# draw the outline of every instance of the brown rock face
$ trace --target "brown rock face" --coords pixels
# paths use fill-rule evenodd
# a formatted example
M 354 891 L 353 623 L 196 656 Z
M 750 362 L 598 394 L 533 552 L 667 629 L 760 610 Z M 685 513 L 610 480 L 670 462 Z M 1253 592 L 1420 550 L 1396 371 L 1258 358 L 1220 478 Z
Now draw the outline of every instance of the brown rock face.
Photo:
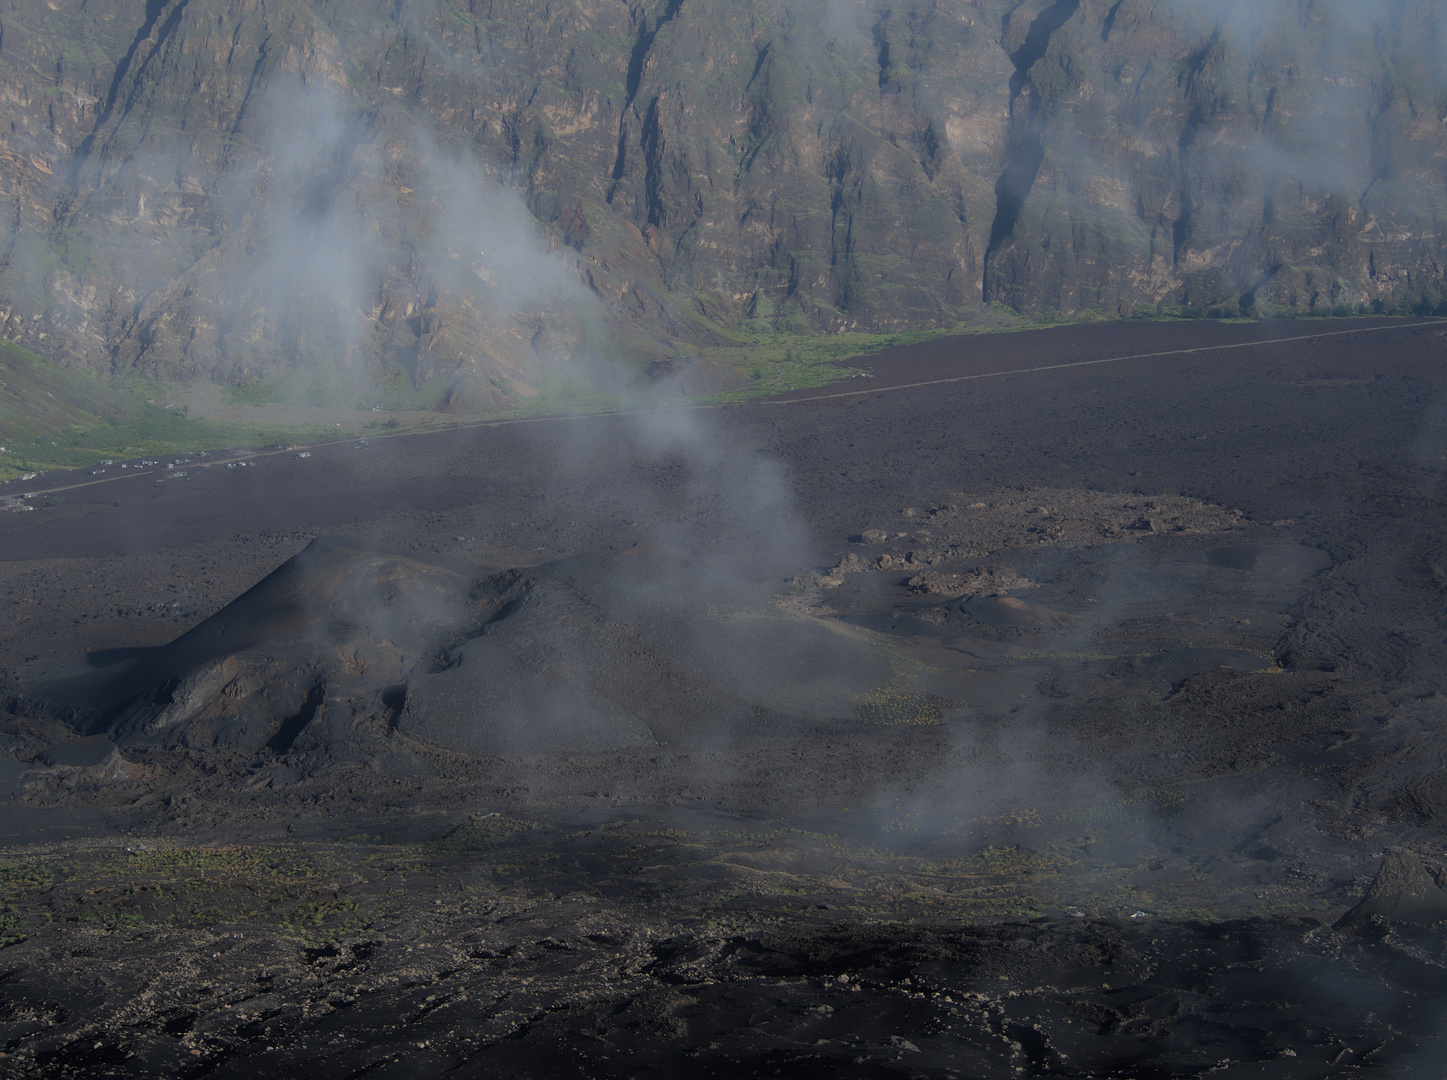
M 661 356 L 760 332 L 949 326 L 996 302 L 1023 311 L 1433 309 L 1444 301 L 1442 223 L 1447 213 L 1442 3 L 1191 4 L 1151 0 L 959 3 L 793 0 L 736 4 L 458 1 L 442 4 L 151 0 L 147 5 L 68 2 L 0 7 L 0 184 L 8 204 L 0 234 L 2 333 L 70 364 L 112 372 L 248 383 L 301 368 L 358 389 L 445 381 L 457 407 L 503 406 L 569 369 L 567 360 Z
M 1006 21 L 1006 43 L 1013 48 L 1010 150 L 997 190 L 1000 197 L 986 273 L 985 296 L 1022 309 L 1126 313 L 1155 305 L 1237 311 L 1427 310 L 1442 302 L 1443 250 L 1434 221 L 1443 220 L 1447 147 L 1440 130 L 1447 105 L 1442 76 L 1442 4 L 1241 4 L 1061 1 L 1052 5 L 1022 4 Z M 1014 29 L 1032 9 L 1039 10 L 1015 46 Z

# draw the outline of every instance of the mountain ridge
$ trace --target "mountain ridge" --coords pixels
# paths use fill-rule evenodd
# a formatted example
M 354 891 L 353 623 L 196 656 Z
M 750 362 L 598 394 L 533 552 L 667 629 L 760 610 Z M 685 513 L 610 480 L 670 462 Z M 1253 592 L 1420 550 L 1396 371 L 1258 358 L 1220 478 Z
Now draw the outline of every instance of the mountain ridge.
M 1145 0 L 940 4 L 795 0 L 737 5 L 602 3 L 293 4 L 279 0 L 150 0 L 142 14 L 114 1 L 0 9 L 0 184 L 9 210 L 0 229 L 0 334 L 74 368 L 245 385 L 311 366 L 366 384 L 449 379 L 454 407 L 504 409 L 555 376 L 625 382 L 655 357 L 695 355 L 750 334 L 909 330 L 961 326 L 993 307 L 1029 314 L 1430 312 L 1447 303 L 1441 235 L 1447 213 L 1441 2 L 1236 6 Z

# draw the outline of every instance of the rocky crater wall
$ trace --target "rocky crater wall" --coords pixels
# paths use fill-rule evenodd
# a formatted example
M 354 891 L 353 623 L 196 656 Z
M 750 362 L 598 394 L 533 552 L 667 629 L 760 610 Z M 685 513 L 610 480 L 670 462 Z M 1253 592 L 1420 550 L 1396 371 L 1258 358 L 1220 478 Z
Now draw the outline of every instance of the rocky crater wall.
M 69 363 L 111 373 L 249 383 L 313 363 L 379 382 L 451 379 L 461 402 L 501 405 L 532 393 L 566 357 L 658 355 L 703 349 L 749 332 L 950 327 L 991 304 L 1034 313 L 1431 311 L 1445 303 L 1442 239 L 1447 222 L 1447 15 L 1440 0 L 1239 4 L 1169 0 L 978 1 L 768 0 L 753 3 L 441 0 L 417 3 L 262 0 L 57 0 L 44 6 L 12 0 L 0 5 L 0 322 L 5 336 Z

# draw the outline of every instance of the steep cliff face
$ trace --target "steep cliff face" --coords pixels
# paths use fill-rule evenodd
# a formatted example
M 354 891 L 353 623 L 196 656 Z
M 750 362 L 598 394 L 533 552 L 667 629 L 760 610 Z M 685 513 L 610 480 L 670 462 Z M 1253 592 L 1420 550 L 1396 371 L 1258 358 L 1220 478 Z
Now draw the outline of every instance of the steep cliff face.
M 638 356 L 717 343 L 741 332 L 951 326 L 989 302 L 1027 311 L 1128 312 L 1146 307 L 1321 310 L 1435 305 L 1443 299 L 1447 182 L 1442 2 L 1232 4 L 1178 0 L 979 0 L 969 3 L 784 0 L 712 5 L 695 0 L 429 0 L 417 3 L 268 0 L 58 0 L 0 3 L 0 309 L 4 334 L 80 367 L 241 383 L 315 365 L 364 381 L 450 379 L 459 402 L 503 405 L 579 356 Z
M 1019 35 L 1010 150 L 985 282 L 985 296 L 1024 309 L 1122 312 L 1159 304 L 1223 310 L 1280 309 L 1299 311 L 1418 308 L 1441 303 L 1447 218 L 1447 31 L 1441 4 L 1396 2 L 1349 5 L 1310 0 L 1300 4 L 1161 3 L 1144 0 L 1062 0 L 1046 7 L 1022 5 L 1006 19 L 1007 46 Z

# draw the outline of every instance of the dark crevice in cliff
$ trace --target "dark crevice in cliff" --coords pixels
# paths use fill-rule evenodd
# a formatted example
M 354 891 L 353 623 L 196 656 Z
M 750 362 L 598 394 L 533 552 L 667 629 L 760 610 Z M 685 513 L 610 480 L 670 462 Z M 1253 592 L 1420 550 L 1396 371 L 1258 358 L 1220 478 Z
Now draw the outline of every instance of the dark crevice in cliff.
M 637 95 L 641 82 L 642 73 L 648 53 L 659 30 L 674 18 L 681 7 L 683 0 L 669 0 L 667 7 L 650 29 L 645 21 L 641 34 L 634 45 L 627 74 L 625 110 L 631 106 Z
M 1270 282 L 1283 266 L 1278 262 L 1260 276 L 1250 289 L 1242 294 L 1239 300 L 1239 309 L 1243 315 L 1250 315 L 1255 307 L 1257 291 Z
M 1359 198 L 1359 204 L 1364 204 L 1373 185 L 1379 182 L 1388 182 L 1392 179 L 1390 129 L 1384 122 L 1388 116 L 1395 99 L 1395 90 L 1388 78 L 1381 92 L 1380 103 L 1372 120 L 1370 158 L 1371 179 Z
M 919 152 L 917 156 L 921 169 L 931 181 L 935 180 L 946 152 L 946 143 L 935 123 L 931 121 L 917 140 Z
M 242 122 L 264 69 L 270 49 L 271 35 L 267 34 L 260 43 L 256 61 L 249 76 L 248 83 L 231 128 L 232 135 L 239 134 Z
M 659 114 L 659 98 L 654 98 L 646 112 L 640 140 L 645 169 L 644 184 L 648 223 L 660 228 L 663 224 L 665 208 L 661 159 L 663 143 Z
M 877 49 L 878 83 L 881 88 L 885 87 L 889 80 L 888 72 L 890 65 L 890 45 L 883 31 L 883 22 L 874 27 L 874 36 Z
M 302 731 L 313 719 L 325 700 L 325 687 L 317 686 L 310 691 L 296 714 L 283 720 L 278 730 L 268 742 L 266 746 L 279 755 L 284 755 L 289 751 Z
M 1010 81 L 1011 99 L 1017 97 L 1029 79 L 1028 70 L 1043 57 L 1048 47 L 1051 36 L 1073 16 L 1078 8 L 1080 0 L 1059 0 L 1054 4 L 1040 12 L 1032 22 L 1022 45 L 1008 57 L 1015 69 Z
M 1101 41 L 1108 41 L 1118 12 L 1125 0 L 1116 0 L 1107 13 L 1103 23 L 1101 37 Z
M 627 114 L 635 102 L 641 83 L 642 74 L 648 56 L 658 32 L 676 16 L 684 0 L 670 0 L 662 14 L 650 24 L 646 17 L 642 22 L 639 35 L 632 50 L 626 77 L 625 100 L 620 111 L 620 123 L 616 157 L 612 172 L 613 186 L 608 193 L 607 202 L 611 205 L 617 182 L 623 178 L 626 168 L 627 134 Z
M 104 105 L 91 131 L 80 144 L 73 159 L 70 180 L 71 187 L 75 187 L 79 170 L 90 154 L 96 135 L 110 119 L 119 98 L 121 88 L 140 48 L 151 36 L 167 7 L 170 0 L 147 0 L 142 24 L 116 69 L 107 93 Z M 187 0 L 177 0 L 171 16 L 163 26 L 157 45 L 177 23 L 181 9 L 185 7 Z
M 149 37 L 165 8 L 168 0 L 147 0 L 143 24 L 130 45 L 114 74 L 101 115 L 93 129 L 97 130 L 106 122 L 118 98 L 121 85 L 139 48 Z
M 986 260 L 1012 235 L 1023 206 L 1036 177 L 1044 155 L 1043 140 L 1036 124 L 1032 123 L 1031 130 L 1023 134 L 1015 150 L 998 179 L 995 188 L 997 207 L 986 252 Z
M 0 253 L 0 272 L 7 270 L 15 256 L 16 247 L 21 234 L 22 224 L 22 207 L 18 200 L 14 204 L 13 213 L 8 220 L 3 253 Z
M 1263 229 L 1275 222 L 1275 190 L 1281 178 L 1280 171 L 1276 166 L 1269 166 L 1263 169 L 1262 184 L 1263 193 L 1262 204 L 1262 225 Z M 1271 141 L 1270 126 L 1275 104 L 1276 88 L 1272 87 L 1268 92 L 1264 105 L 1261 126 L 1262 139 L 1269 145 Z
M 1180 198 L 1180 214 L 1172 224 L 1173 250 L 1173 265 L 1178 265 L 1183 251 L 1189 246 L 1191 237 L 1191 220 L 1198 207 L 1191 194 L 1189 162 L 1190 151 L 1204 122 L 1201 107 L 1193 107 L 1178 142 L 1178 178 Z M 1218 25 L 1203 46 L 1188 57 L 1186 76 L 1188 100 L 1194 97 L 1195 83 L 1212 52 L 1217 48 L 1223 28 Z
M 626 163 L 627 135 L 626 118 L 620 124 L 615 161 L 611 176 L 611 178 L 615 183 L 621 180 L 624 174 Z M 611 204 L 613 193 L 610 188 L 607 201 Z
M 298 220 L 306 225 L 324 221 L 331 213 L 337 196 L 345 187 L 358 151 L 365 140 L 364 126 L 369 117 L 361 117 L 345 121 L 327 155 L 331 159 L 325 170 L 312 174 L 303 184 L 298 208 Z
M 1202 122 L 1200 109 L 1192 110 L 1178 142 L 1180 200 L 1180 214 L 1172 224 L 1173 250 L 1173 265 L 1179 263 L 1182 251 L 1189 245 L 1191 218 L 1197 208 L 1191 196 L 1187 164 L 1190 150 L 1194 143 Z
M 1203 46 L 1187 57 L 1186 71 L 1184 76 L 1189 86 L 1193 86 L 1196 79 L 1204 67 L 1207 60 L 1218 44 L 1224 27 L 1217 25 Z
M 134 96 L 138 87 L 139 80 L 162 47 L 175 32 L 179 25 L 189 0 L 178 0 L 156 34 L 156 42 L 146 54 L 138 68 L 132 81 L 131 94 L 126 103 L 128 108 L 134 103 Z
M 748 82 L 744 88 L 746 92 L 750 89 L 758 78 L 769 56 L 773 43 L 769 42 L 758 51 L 753 71 Z
M 857 193 L 857 181 L 850 182 L 856 167 L 851 148 L 846 145 L 836 149 L 825 172 L 831 186 L 830 214 L 830 249 L 829 264 L 832 269 L 837 268 L 841 262 L 851 260 L 853 251 L 853 216 L 846 203 L 846 192 L 853 190 Z M 841 218 L 845 234 L 841 244 L 840 236 Z
M 1045 55 L 1051 36 L 1075 14 L 1080 0 L 1058 0 L 1054 4 L 1040 12 L 1031 23 L 1024 41 L 1009 57 L 1014 68 L 1009 85 L 1012 122 L 1012 150 L 995 185 L 997 208 L 985 254 L 986 263 L 983 299 L 989 301 L 988 260 L 1011 237 L 1044 157 L 1043 130 L 1038 96 L 1030 82 L 1029 69 Z M 1016 103 L 1023 93 L 1027 99 L 1025 116 L 1016 118 Z

